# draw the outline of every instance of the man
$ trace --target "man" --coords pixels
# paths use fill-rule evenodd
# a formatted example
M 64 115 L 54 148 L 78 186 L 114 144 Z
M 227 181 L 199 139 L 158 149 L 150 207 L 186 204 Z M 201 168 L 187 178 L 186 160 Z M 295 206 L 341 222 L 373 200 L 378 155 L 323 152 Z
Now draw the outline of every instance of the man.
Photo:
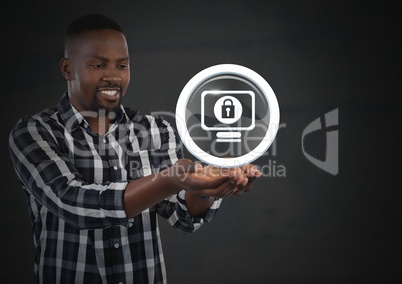
M 10 134 L 10 153 L 18 177 L 27 196 L 34 237 L 35 251 L 35 275 L 37 283 L 166 283 L 164 263 L 157 222 L 157 214 L 167 219 L 172 226 L 184 232 L 193 232 L 205 222 L 209 222 L 217 211 L 222 197 L 249 191 L 253 181 L 262 174 L 251 165 L 237 169 L 223 170 L 198 164 L 183 158 L 182 148 L 171 126 L 161 118 L 142 115 L 138 112 L 121 106 L 121 100 L 128 86 L 130 78 L 129 55 L 125 36 L 120 26 L 109 18 L 99 15 L 88 15 L 72 21 L 66 32 L 65 55 L 60 64 L 61 73 L 66 78 L 68 91 L 61 99 L 58 105 L 47 109 L 35 115 L 22 118 Z

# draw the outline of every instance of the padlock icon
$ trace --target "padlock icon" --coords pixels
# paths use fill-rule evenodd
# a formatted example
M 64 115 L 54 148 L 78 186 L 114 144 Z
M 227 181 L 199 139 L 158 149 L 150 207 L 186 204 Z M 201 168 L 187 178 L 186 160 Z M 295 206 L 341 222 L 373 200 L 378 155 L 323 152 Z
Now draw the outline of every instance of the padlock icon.
M 222 106 L 222 118 L 233 118 L 235 117 L 233 101 L 230 99 L 225 99 Z

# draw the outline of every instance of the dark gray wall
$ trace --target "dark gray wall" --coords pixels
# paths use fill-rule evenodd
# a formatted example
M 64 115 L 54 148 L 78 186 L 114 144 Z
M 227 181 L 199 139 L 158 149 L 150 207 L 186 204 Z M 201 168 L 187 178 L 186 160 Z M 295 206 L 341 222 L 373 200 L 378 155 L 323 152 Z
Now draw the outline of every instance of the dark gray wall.
M 281 121 L 287 125 L 277 133 L 277 154 L 263 157 L 256 162 L 261 165 L 271 160 L 286 168 L 286 177 L 266 177 L 257 183 L 252 192 L 239 198 L 228 198 L 212 223 L 191 235 L 182 235 L 161 222 L 161 230 L 170 283 L 361 283 L 401 280 L 401 243 L 400 186 L 396 181 L 399 175 L 397 156 L 400 139 L 393 134 L 400 129 L 398 117 L 400 103 L 400 54 L 396 42 L 401 40 L 396 20 L 401 14 L 401 5 L 390 1 L 122 1 L 63 1 L 33 1 L 25 2 L 7 1 L 1 7 L 1 90 L 2 122 L 1 147 L 3 187 L 1 197 L 0 267 L 2 283 L 31 283 L 33 271 L 33 246 L 25 199 L 10 164 L 7 146 L 8 133 L 21 116 L 35 113 L 56 102 L 67 88 L 58 68 L 63 48 L 63 35 L 66 25 L 77 16 L 92 12 L 104 13 L 115 19 L 125 28 L 132 59 L 132 82 L 124 100 L 125 105 L 139 109 L 146 113 L 153 111 L 173 111 L 180 91 L 191 77 L 206 67 L 221 63 L 233 63 L 247 66 L 262 75 L 271 85 L 276 93 L 281 109 Z M 301 135 L 304 128 L 315 119 L 339 107 L 339 165 L 340 174 L 333 176 L 317 168 L 304 157 L 301 147 Z M 325 130 L 313 134 L 306 141 L 308 152 L 323 159 L 325 150 Z

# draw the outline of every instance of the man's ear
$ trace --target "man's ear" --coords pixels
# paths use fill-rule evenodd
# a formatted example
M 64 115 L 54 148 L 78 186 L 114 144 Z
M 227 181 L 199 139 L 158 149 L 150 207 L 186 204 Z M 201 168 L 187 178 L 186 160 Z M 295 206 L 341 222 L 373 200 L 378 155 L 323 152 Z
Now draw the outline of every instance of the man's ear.
M 70 68 L 69 60 L 66 58 L 62 58 L 60 62 L 60 70 L 64 78 L 69 81 L 70 80 L 72 80 L 72 76 Z

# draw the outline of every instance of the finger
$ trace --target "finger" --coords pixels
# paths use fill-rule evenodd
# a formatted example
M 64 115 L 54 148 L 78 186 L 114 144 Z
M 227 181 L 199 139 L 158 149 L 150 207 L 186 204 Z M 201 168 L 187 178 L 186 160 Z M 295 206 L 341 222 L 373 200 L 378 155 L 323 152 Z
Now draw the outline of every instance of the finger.
M 191 160 L 182 158 L 182 159 L 177 160 L 175 164 L 174 165 L 174 170 L 176 170 L 176 173 L 180 174 L 181 173 L 186 173 L 190 172 L 190 170 L 193 166 L 194 163 Z
M 241 168 L 245 173 L 247 176 L 248 177 L 260 177 L 262 174 L 255 165 L 249 164 L 242 166 Z
M 222 175 L 224 175 L 232 177 L 236 179 L 237 183 L 238 184 L 242 183 L 245 176 L 244 171 L 240 168 L 226 168 L 222 169 Z
M 230 169 L 228 168 L 223 168 L 209 165 L 204 168 L 204 172 L 205 174 L 213 177 L 215 176 L 219 176 L 223 175 L 226 176 L 230 176 Z
M 246 187 L 248 183 L 248 178 L 244 178 L 242 182 L 242 183 L 239 184 L 234 192 L 234 195 L 239 196 L 245 192 Z
M 203 174 L 204 172 L 204 174 L 209 176 L 214 177 L 221 175 L 219 170 L 218 168 L 214 166 L 209 165 L 205 167 L 204 168 Z
M 236 182 L 236 186 L 232 189 L 231 190 L 226 192 L 224 197 L 226 197 L 230 195 L 241 195 L 244 191 L 248 182 L 248 180 L 245 176 L 240 183 L 238 182 Z
M 233 178 L 226 176 L 211 177 L 201 173 L 202 174 L 196 173 L 188 173 L 190 174 L 186 175 L 185 181 L 188 186 L 192 189 L 207 189 L 216 188 L 219 186 L 223 183 Z
M 247 184 L 248 180 L 248 177 L 243 170 L 239 168 L 238 170 L 239 172 L 237 177 L 238 179 L 238 184 L 243 184 L 243 185 Z
M 252 177 L 254 178 L 250 178 L 249 181 L 245 187 L 245 191 L 244 189 L 245 192 L 249 192 L 251 189 L 253 185 L 257 179 L 257 177 Z
M 221 198 L 224 197 L 231 195 L 236 190 L 237 186 L 237 184 L 235 180 L 228 180 L 228 181 L 220 185 L 216 190 L 217 194 L 218 193 L 217 197 Z
M 221 198 L 231 194 L 233 193 L 237 186 L 236 182 L 234 179 L 230 179 L 228 180 L 217 187 L 215 188 L 206 189 L 200 190 L 200 193 L 203 195 Z
M 202 164 L 201 164 L 198 162 L 193 162 L 190 167 L 189 173 L 190 172 L 199 173 L 203 173 L 203 168 Z

